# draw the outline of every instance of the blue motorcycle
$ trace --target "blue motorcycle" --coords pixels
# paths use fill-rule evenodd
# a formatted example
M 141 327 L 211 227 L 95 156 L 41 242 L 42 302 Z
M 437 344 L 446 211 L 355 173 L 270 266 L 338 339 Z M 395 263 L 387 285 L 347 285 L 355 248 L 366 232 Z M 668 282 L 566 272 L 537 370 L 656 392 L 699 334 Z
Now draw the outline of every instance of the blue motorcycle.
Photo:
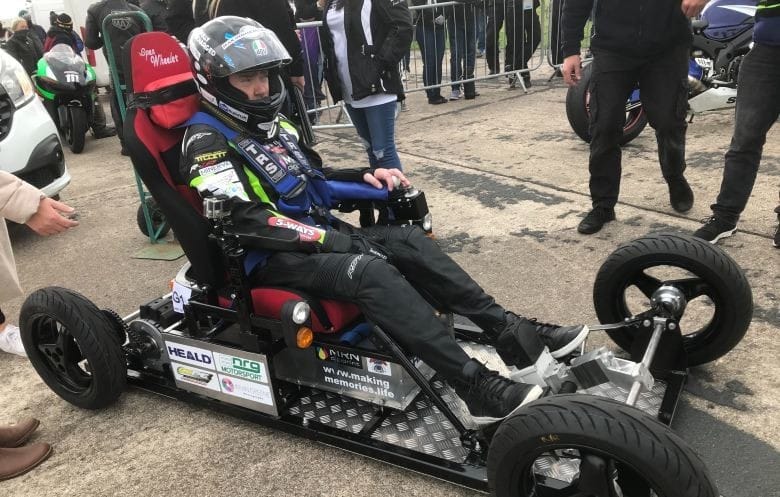
M 688 101 L 690 118 L 704 112 L 727 109 L 736 105 L 737 79 L 740 64 L 751 47 L 756 7 L 755 0 L 713 0 L 705 7 L 700 19 L 693 21 L 692 26 L 694 36 L 689 64 L 689 94 Z M 586 142 L 590 142 L 589 125 L 589 89 L 592 72 L 590 65 L 585 65 L 582 71 L 581 79 L 578 85 L 569 89 L 566 98 L 566 110 L 569 123 L 577 135 Z M 621 145 L 628 143 L 639 135 L 647 124 L 647 119 L 641 100 L 638 86 L 628 99 L 626 105 L 626 118 Z

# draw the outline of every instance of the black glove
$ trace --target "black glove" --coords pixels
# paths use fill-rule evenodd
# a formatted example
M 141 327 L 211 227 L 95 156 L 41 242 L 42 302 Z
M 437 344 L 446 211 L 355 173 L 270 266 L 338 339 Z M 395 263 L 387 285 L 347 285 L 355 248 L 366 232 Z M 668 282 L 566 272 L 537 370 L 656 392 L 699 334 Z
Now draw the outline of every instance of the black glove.
M 350 236 L 335 230 L 329 230 L 326 234 L 321 248 L 322 252 L 347 253 L 352 252 L 352 240 Z

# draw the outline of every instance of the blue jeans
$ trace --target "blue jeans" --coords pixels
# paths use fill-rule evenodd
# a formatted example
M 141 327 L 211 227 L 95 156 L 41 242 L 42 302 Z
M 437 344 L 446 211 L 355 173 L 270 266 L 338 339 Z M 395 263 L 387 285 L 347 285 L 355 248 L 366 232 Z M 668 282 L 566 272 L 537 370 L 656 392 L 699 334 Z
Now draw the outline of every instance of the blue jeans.
M 416 33 L 416 38 L 421 51 L 423 62 L 423 81 L 425 86 L 436 85 L 440 84 L 442 80 L 442 62 L 445 49 L 445 44 L 444 35 L 445 29 L 443 25 L 438 25 L 434 23 L 426 23 L 421 20 L 417 22 Z M 440 97 L 440 88 L 426 89 L 426 93 L 429 100 Z
M 464 9 L 465 12 L 456 12 L 455 15 L 447 18 L 447 27 L 450 49 L 451 81 L 474 78 L 476 39 L 476 27 L 474 9 L 468 6 L 455 5 L 455 9 Z M 453 90 L 460 90 L 460 83 L 451 85 Z M 466 93 L 473 93 L 473 81 L 467 88 L 472 89 Z
M 768 131 L 780 116 L 780 67 L 777 63 L 780 52 L 780 47 L 756 44 L 741 63 L 738 78 L 738 90 L 733 137 L 728 151 L 725 156 L 725 167 L 720 191 L 716 201 L 711 207 L 716 216 L 728 222 L 737 222 L 748 201 L 754 185 Z
M 402 169 L 399 157 L 397 153 L 394 138 L 396 101 L 380 105 L 363 108 L 355 108 L 348 104 L 345 106 L 367 152 L 369 163 L 372 168 L 395 168 Z
M 486 48 L 486 15 L 484 7 L 476 7 L 476 45 L 477 49 L 481 52 L 485 52 Z

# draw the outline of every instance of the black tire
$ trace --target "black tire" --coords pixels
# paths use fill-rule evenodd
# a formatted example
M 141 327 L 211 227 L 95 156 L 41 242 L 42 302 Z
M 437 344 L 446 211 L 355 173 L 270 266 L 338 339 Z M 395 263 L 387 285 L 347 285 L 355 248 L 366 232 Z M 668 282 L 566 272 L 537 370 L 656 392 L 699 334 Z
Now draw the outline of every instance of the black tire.
M 681 289 L 689 302 L 694 298 L 708 297 L 714 305 L 712 317 L 706 325 L 690 334 L 683 329 L 683 344 L 688 356 L 688 363 L 693 366 L 710 362 L 724 355 L 737 345 L 745 334 L 752 318 L 753 305 L 751 288 L 743 271 L 731 257 L 716 246 L 700 239 L 686 235 L 661 233 L 648 235 L 619 246 L 606 260 L 597 273 L 593 294 L 596 313 L 602 324 L 620 322 L 631 314 L 626 303 L 626 290 L 631 286 L 637 286 L 647 298 L 659 284 L 670 284 Z M 661 266 L 681 269 L 694 274 L 693 278 L 663 281 L 648 276 L 646 270 Z M 634 336 L 631 329 L 620 329 L 607 332 L 614 342 L 626 351 L 630 351 Z
M 170 226 L 166 221 L 164 214 L 153 198 L 147 197 L 145 200 L 150 215 L 152 219 L 152 227 L 155 232 L 164 224 L 163 228 L 159 233 L 158 238 L 163 238 L 170 230 Z M 141 232 L 146 236 L 150 236 L 143 210 L 143 204 L 138 206 L 137 215 L 137 224 Z
M 87 409 L 98 409 L 109 405 L 116 401 L 125 388 L 127 370 L 125 357 L 111 323 L 101 310 L 83 296 L 70 290 L 57 287 L 47 287 L 34 292 L 25 300 L 20 313 L 20 324 L 22 341 L 32 365 L 46 384 L 58 395 L 73 405 Z
M 68 124 L 65 129 L 66 140 L 70 148 L 73 153 L 80 153 L 84 150 L 85 138 L 88 129 L 87 112 L 81 107 L 68 107 Z
M 513 416 L 500 424 L 490 445 L 487 464 L 489 486 L 496 497 L 536 495 L 573 495 L 586 478 L 584 466 L 574 467 L 573 482 L 567 484 L 572 491 L 544 492 L 545 484 L 564 483 L 562 479 L 556 482 L 536 477 L 544 471 L 539 466 L 533 471 L 533 463 L 539 459 L 553 461 L 544 454 L 563 456 L 559 461 L 567 462 L 567 458 L 594 457 L 608 463 L 617 478 L 603 477 L 602 482 L 618 485 L 623 493 L 607 493 L 626 497 L 647 496 L 650 488 L 660 497 L 717 497 L 719 494 L 703 462 L 686 443 L 665 426 L 632 407 L 606 399 L 578 394 L 548 397 L 524 406 Z M 584 491 L 576 495 L 602 495 L 598 493 Z
M 571 127 L 578 136 L 588 144 L 592 140 L 589 131 L 589 125 L 590 119 L 588 107 L 590 81 L 592 76 L 592 65 L 587 65 L 582 68 L 581 79 L 577 85 L 568 89 L 566 100 L 566 114 Z M 620 142 L 621 146 L 627 144 L 640 134 L 647 124 L 647 117 L 643 107 L 640 105 L 627 112 L 623 135 Z

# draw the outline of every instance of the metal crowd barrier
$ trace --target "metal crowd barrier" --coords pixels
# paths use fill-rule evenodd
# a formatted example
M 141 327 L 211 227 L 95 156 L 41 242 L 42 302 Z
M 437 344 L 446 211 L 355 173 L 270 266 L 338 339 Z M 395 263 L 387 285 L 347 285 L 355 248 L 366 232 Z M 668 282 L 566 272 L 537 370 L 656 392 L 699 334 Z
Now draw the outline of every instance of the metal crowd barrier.
M 427 4 L 410 6 L 414 24 L 414 36 L 408 52 L 399 64 L 406 93 L 411 93 L 440 88 L 446 90 L 440 93 L 445 98 L 450 97 L 453 90 L 464 91 L 463 84 L 472 82 L 490 86 L 502 85 L 517 86 L 527 91 L 524 79 L 546 64 L 556 69 L 562 62 L 558 48 L 560 33 L 559 21 L 563 0 L 480 0 L 469 2 L 427 0 Z M 353 126 L 342 102 L 334 103 L 322 75 L 322 62 L 324 58 L 320 41 L 321 21 L 301 23 L 297 25 L 304 53 L 306 86 L 304 98 L 315 129 L 341 128 Z

